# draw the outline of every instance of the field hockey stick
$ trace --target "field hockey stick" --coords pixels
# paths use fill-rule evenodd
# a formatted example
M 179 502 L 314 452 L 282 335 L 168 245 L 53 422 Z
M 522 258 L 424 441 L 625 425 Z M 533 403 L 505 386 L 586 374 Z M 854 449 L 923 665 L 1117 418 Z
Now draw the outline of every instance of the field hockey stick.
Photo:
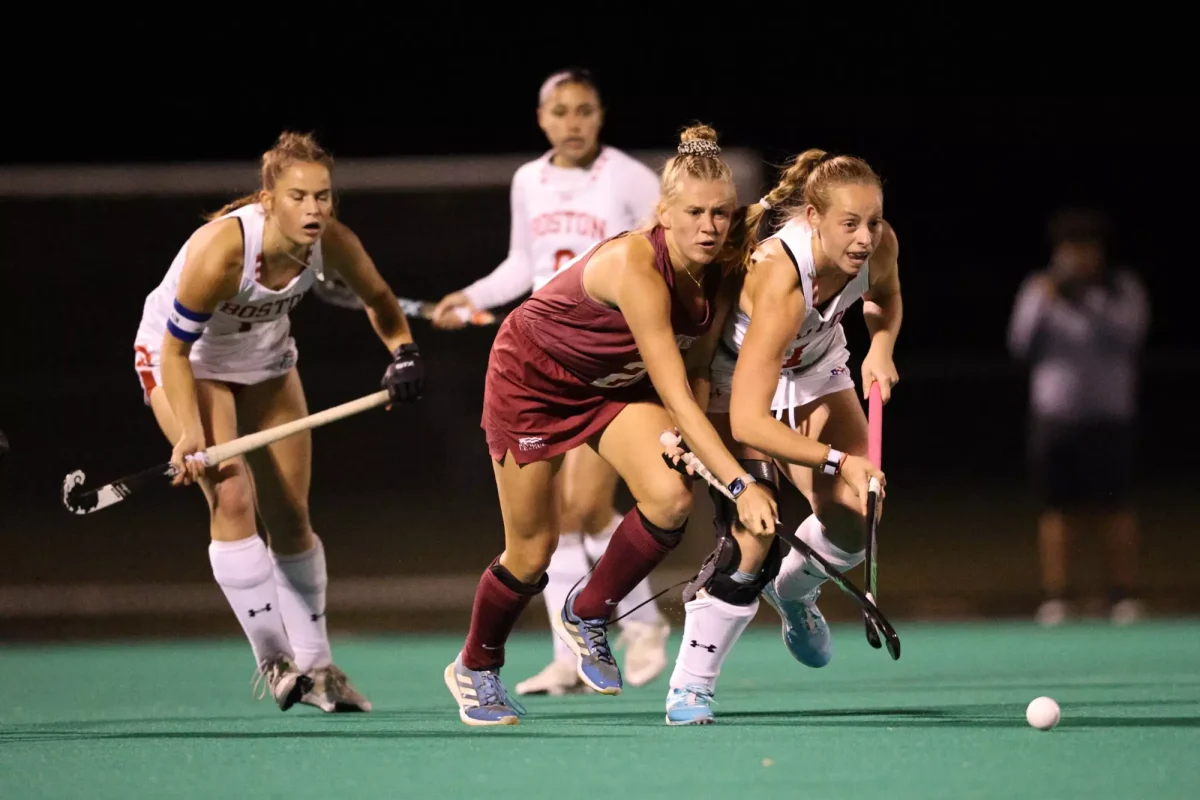
M 895 661 L 900 658 L 901 644 L 897 633 L 878 607 L 844 575 L 793 533 L 777 526 L 775 534 L 820 567 L 834 584 L 858 603 L 867 617 L 885 638 L 888 652 Z M 686 446 L 678 435 L 671 431 L 664 431 L 660 438 L 660 444 L 665 448 L 679 447 L 685 451 L 678 464 L 673 463 L 670 456 L 663 452 L 662 457 L 669 467 L 685 474 L 687 466 L 728 499 L 734 500 L 731 493 Z M 777 525 L 782 524 L 776 519 Z
M 188 461 L 195 460 L 207 467 L 212 467 L 230 459 L 261 448 L 298 433 L 328 424 L 386 404 L 391 401 L 387 389 L 374 393 L 296 420 L 210 447 L 203 451 L 186 457 Z M 162 479 L 172 479 L 181 471 L 169 461 L 87 491 L 82 488 L 85 478 L 83 471 L 77 470 L 65 476 L 63 487 L 63 502 L 69 512 L 79 515 L 89 514 L 119 502 L 145 487 L 162 483 Z
M 867 587 L 866 596 L 872 603 L 876 602 L 878 594 L 878 550 L 877 535 L 880 509 L 878 504 L 881 488 L 878 479 L 872 477 L 869 482 L 866 521 L 866 551 L 864 569 Z M 877 469 L 881 468 L 882 448 L 883 408 L 880 385 L 873 381 L 869 394 L 868 431 L 868 459 Z M 867 640 L 875 648 L 881 648 L 879 633 L 870 616 L 864 612 L 864 622 Z
M 495 324 L 497 320 L 496 315 L 484 308 L 471 313 L 467 308 L 459 306 L 451 311 L 463 322 L 475 326 L 489 326 Z M 398 298 L 400 307 L 407 317 L 419 317 L 431 321 L 436 303 L 405 298 Z
M 334 306 L 353 310 L 364 310 L 363 302 L 338 278 L 330 278 L 313 284 L 313 292 L 319 299 Z M 408 298 L 397 298 L 400 309 L 408 317 L 417 317 L 428 320 L 432 318 L 436 303 Z M 479 310 L 473 314 L 463 306 L 452 310 L 462 322 L 477 326 L 487 326 L 495 324 L 498 319 L 491 311 Z

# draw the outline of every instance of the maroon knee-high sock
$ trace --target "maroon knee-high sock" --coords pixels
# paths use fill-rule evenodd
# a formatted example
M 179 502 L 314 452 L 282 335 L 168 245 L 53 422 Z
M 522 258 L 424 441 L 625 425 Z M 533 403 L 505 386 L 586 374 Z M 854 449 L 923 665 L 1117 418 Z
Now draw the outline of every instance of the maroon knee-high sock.
M 463 665 L 472 670 L 500 669 L 505 662 L 505 644 L 512 629 L 531 599 L 542 591 L 546 584 L 546 576 L 536 585 L 522 584 L 496 558 L 483 573 L 475 595 L 469 632 L 463 650 Z
M 682 538 L 683 526 L 674 531 L 663 531 L 649 525 L 635 505 L 624 518 L 614 533 L 601 559 L 597 564 L 587 584 L 574 601 L 573 610 L 578 617 L 588 619 L 607 619 L 620 601 L 624 598 L 661 563 Z

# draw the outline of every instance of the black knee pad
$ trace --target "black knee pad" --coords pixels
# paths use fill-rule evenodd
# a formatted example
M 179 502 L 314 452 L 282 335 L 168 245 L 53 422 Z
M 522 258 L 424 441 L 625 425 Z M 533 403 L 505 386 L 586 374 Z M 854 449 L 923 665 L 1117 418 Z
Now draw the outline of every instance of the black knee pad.
M 542 593 L 549 581 L 548 574 L 544 573 L 536 584 L 526 584 L 517 579 L 510 571 L 501 564 L 497 557 L 492 563 L 488 569 L 508 588 L 519 595 L 532 597 Z
M 637 508 L 636 510 L 642 524 L 646 531 L 654 540 L 668 549 L 673 549 L 679 545 L 686 530 L 687 520 L 680 526 L 673 530 L 665 530 L 658 527 L 651 522 L 642 514 L 641 509 Z
M 744 606 L 753 603 L 765 585 L 778 574 L 782 558 L 781 544 L 778 538 L 774 538 L 760 573 L 753 582 L 746 584 L 733 581 L 733 575 L 737 572 L 741 556 L 740 547 L 732 534 L 732 528 L 737 518 L 736 504 L 714 489 L 710 491 L 716 510 L 714 524 L 717 541 L 715 550 L 706 558 L 697 576 L 683 591 L 683 602 L 690 602 L 702 587 L 712 596 L 734 605 Z M 745 459 L 738 461 L 756 481 L 766 486 L 773 496 L 778 497 L 778 472 L 773 462 Z

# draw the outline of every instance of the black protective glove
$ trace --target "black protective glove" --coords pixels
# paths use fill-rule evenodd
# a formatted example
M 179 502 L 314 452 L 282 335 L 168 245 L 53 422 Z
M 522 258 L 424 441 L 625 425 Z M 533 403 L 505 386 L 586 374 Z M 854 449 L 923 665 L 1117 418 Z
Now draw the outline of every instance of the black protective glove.
M 410 402 L 420 399 L 423 393 L 424 373 L 423 361 L 415 343 L 400 345 L 393 353 L 393 360 L 387 369 L 381 383 L 388 391 L 393 402 Z

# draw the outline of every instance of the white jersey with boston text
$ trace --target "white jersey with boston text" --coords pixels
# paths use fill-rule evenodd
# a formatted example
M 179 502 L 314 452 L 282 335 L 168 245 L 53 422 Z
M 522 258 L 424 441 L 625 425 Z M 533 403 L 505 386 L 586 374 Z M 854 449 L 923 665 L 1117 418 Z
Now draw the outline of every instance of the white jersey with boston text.
M 192 344 L 190 359 L 195 377 L 241 383 L 255 383 L 287 372 L 296 362 L 296 346 L 290 334 L 289 313 L 302 299 L 323 269 L 323 257 L 319 240 L 313 248 L 309 265 L 281 289 L 272 290 L 259 283 L 265 215 L 261 204 L 249 204 L 220 217 L 237 219 L 241 227 L 243 243 L 243 271 L 238 292 L 220 304 L 207 322 L 199 339 Z M 188 242 L 178 252 L 162 281 L 146 298 L 135 342 L 139 368 L 156 368 L 168 320 L 174 308 L 180 277 L 188 255 Z
M 477 308 L 489 308 L 503 305 L 528 292 L 540 289 L 571 260 L 584 253 L 593 243 L 637 227 L 651 216 L 659 199 L 659 177 L 640 161 L 616 148 L 605 146 L 588 169 L 554 167 L 551 151 L 519 168 L 513 177 L 510 194 L 511 210 L 510 246 L 507 259 L 491 273 L 463 290 Z
M 869 260 L 841 291 L 818 309 L 813 304 L 813 285 L 815 270 L 812 254 L 812 231 L 800 220 L 793 220 L 785 225 L 770 238 L 779 239 L 797 270 L 805 302 L 805 317 L 784 353 L 771 408 L 781 420 L 785 412 L 789 413 L 789 425 L 796 428 L 795 410 L 823 397 L 852 388 L 854 383 L 847 366 L 849 354 L 841 321 L 847 309 L 861 300 L 869 287 Z M 732 382 L 738 354 L 752 318 L 739 307 L 728 317 L 712 367 L 712 383 L 708 410 L 713 413 L 729 413 Z
M 778 239 L 797 268 L 805 301 L 805 314 L 803 322 L 784 354 L 781 371 L 802 371 L 819 361 L 831 348 L 845 347 L 846 341 L 841 321 L 846 311 L 860 301 L 869 288 L 870 264 L 869 259 L 857 274 L 851 278 L 838 294 L 817 308 L 813 301 L 813 285 L 815 270 L 812 253 L 812 232 L 802 220 L 796 219 L 787 223 L 768 239 Z M 721 345 L 727 352 L 735 354 L 739 351 L 751 318 L 739 307 L 729 318 L 723 331 Z

